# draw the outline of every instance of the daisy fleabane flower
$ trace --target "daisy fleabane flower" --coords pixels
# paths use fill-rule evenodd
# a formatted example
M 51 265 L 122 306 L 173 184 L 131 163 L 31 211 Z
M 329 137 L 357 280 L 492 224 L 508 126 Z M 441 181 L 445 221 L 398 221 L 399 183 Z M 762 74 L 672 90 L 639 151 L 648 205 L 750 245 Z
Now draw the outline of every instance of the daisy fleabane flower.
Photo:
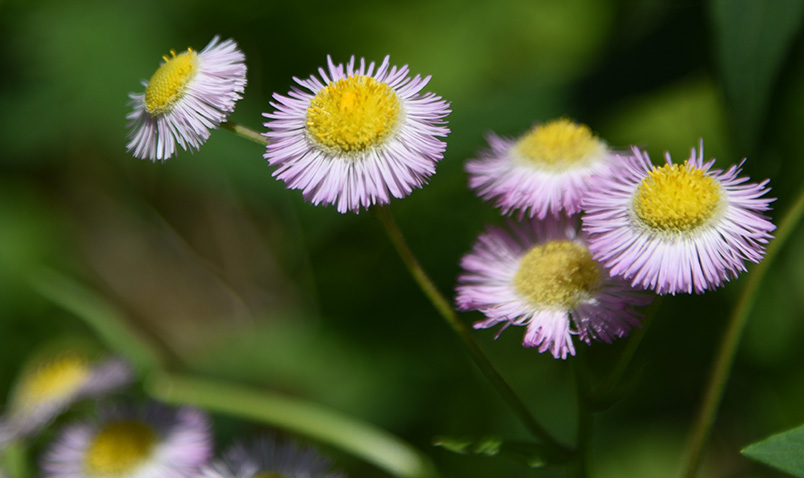
M 65 426 L 46 452 L 41 463 L 44 478 L 134 478 L 167 477 L 190 478 L 210 459 L 212 452 L 212 440 L 209 420 L 203 412 L 189 407 L 173 408 L 153 403 L 143 407 L 120 406 L 101 410 L 101 418 L 97 421 L 83 421 Z
M 171 50 L 171 56 L 163 56 L 163 62 L 148 82 L 143 82 L 145 93 L 130 93 L 130 104 L 134 110 L 128 114 L 130 132 L 127 150 L 137 158 L 164 161 L 173 156 L 177 150 L 177 145 L 186 150 L 198 149 L 210 137 L 210 129 L 217 128 L 234 109 L 236 101 L 240 99 L 246 84 L 246 72 L 245 57 L 231 38 L 221 42 L 216 35 L 200 53 L 190 48 L 180 53 Z
M 768 180 L 749 184 L 748 178 L 739 176 L 743 162 L 724 170 L 712 169 L 714 160 L 704 162 L 702 141 L 698 152 L 693 148 L 689 160 L 675 165 L 667 153 L 665 166 L 654 166 L 646 153 L 634 148 L 634 156 L 623 159 L 621 173 L 601 181 L 584 200 L 583 228 L 589 235 L 590 248 L 595 258 L 605 264 L 612 274 L 631 281 L 632 286 L 652 290 L 660 294 L 699 293 L 718 287 L 745 269 L 745 261 L 759 262 L 775 227 L 762 212 L 768 210 L 773 198 L 766 197 Z
M 203 469 L 197 478 L 345 478 L 343 474 L 331 471 L 332 463 L 321 455 L 313 448 L 299 445 L 292 441 L 281 441 L 271 437 L 263 437 L 249 444 L 236 444 L 224 453 L 223 459 L 217 460 Z
M 461 265 L 464 272 L 458 279 L 456 302 L 459 310 L 480 310 L 488 319 L 476 323 L 474 328 L 487 328 L 502 324 L 502 331 L 510 325 L 525 326 L 524 347 L 538 347 L 539 352 L 550 351 L 554 357 L 563 359 L 575 353 L 572 335 L 589 344 L 592 339 L 609 343 L 614 339 L 627 335 L 631 328 L 639 326 L 637 307 L 651 303 L 650 295 L 631 289 L 625 281 L 610 277 L 604 268 L 591 257 L 584 235 L 578 232 L 578 218 L 548 218 L 543 221 L 530 220 L 524 223 L 511 224 L 511 233 L 493 226 L 478 238 L 470 253 L 463 257 Z
M 449 113 L 449 103 L 432 93 L 421 93 L 431 78 L 417 75 L 411 79 L 407 65 L 398 68 L 390 65 L 387 56 L 376 69 L 374 61 L 368 64 L 361 58 L 358 64 L 353 56 L 346 65 L 336 64 L 328 56 L 328 69 L 318 69 L 320 78 L 314 75 L 307 79 L 293 78 L 300 87 L 293 87 L 286 97 L 275 93 L 271 105 L 276 111 L 262 114 L 270 120 L 263 124 L 269 130 L 263 134 L 269 141 L 264 156 L 272 166 L 278 166 L 272 175 L 286 183 L 289 189 L 301 189 L 305 199 L 316 205 L 336 205 L 338 212 L 358 212 L 375 204 L 388 204 L 392 197 L 400 198 L 423 186 L 435 172 L 437 162 L 442 159 L 447 144 L 438 138 L 448 135 L 445 118 Z
M 12 391 L 7 411 L 0 419 L 0 450 L 10 441 L 18 440 L 43 428 L 75 402 L 85 398 L 96 398 L 123 387 L 133 381 L 133 374 L 129 364 L 117 358 L 107 358 L 93 361 L 85 354 L 76 350 L 64 350 L 45 358 L 39 358 L 24 370 Z
M 481 152 L 480 157 L 467 162 L 465 168 L 469 175 L 469 185 L 482 199 L 493 202 L 506 215 L 517 211 L 520 218 L 528 216 L 543 219 L 549 215 L 573 215 L 580 212 L 582 198 L 596 178 L 611 174 L 615 156 L 605 143 L 592 133 L 588 126 L 563 118 L 536 125 L 528 132 L 516 139 L 501 138 L 492 133 L 488 137 L 490 148 Z

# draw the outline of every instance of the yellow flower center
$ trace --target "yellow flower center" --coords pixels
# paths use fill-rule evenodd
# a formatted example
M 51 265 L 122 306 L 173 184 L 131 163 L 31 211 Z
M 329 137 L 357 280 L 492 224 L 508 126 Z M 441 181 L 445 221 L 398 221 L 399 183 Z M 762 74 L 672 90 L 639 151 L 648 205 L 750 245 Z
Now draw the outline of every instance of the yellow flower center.
M 170 111 L 178 100 L 184 95 L 188 83 L 195 75 L 198 68 L 198 54 L 188 47 L 188 50 L 177 55 L 175 51 L 171 50 L 171 57 L 163 56 L 165 61 L 157 70 L 151 78 L 145 92 L 145 99 L 146 111 L 152 115 L 159 115 Z
M 40 366 L 21 380 L 14 402 L 14 408 L 19 409 L 34 406 L 44 402 L 62 400 L 73 394 L 85 383 L 91 372 L 87 360 L 75 354 L 68 354 Z
M 525 254 L 514 277 L 514 285 L 517 291 L 536 307 L 556 307 L 564 309 L 571 309 L 581 300 L 588 298 L 593 290 L 597 288 L 601 280 L 601 274 L 598 264 L 592 257 L 588 249 L 584 246 L 570 241 L 552 241 L 545 244 L 535 246 Z
M 99 430 L 86 452 L 85 459 L 85 466 L 88 473 L 92 476 L 112 477 L 117 476 L 128 476 L 149 457 L 157 441 L 157 436 L 153 428 L 143 423 L 135 421 L 110 422 Z
M 575 123 L 565 118 L 535 126 L 532 130 L 521 137 L 514 146 L 514 150 L 517 156 L 532 165 L 551 170 L 562 170 L 576 166 L 581 166 L 604 154 L 606 150 L 606 145 L 594 135 L 588 126 Z
M 400 122 L 402 111 L 402 106 L 396 93 L 390 86 L 371 77 L 355 75 L 331 83 L 317 93 L 308 107 L 306 123 L 308 134 L 319 144 L 342 153 L 359 152 L 379 144 L 391 134 Z
M 675 164 L 654 168 L 638 187 L 633 199 L 634 212 L 641 221 L 653 229 L 671 232 L 685 232 L 705 224 L 715 215 L 722 201 L 721 189 L 717 181 L 701 170 L 685 163 L 681 165 Z

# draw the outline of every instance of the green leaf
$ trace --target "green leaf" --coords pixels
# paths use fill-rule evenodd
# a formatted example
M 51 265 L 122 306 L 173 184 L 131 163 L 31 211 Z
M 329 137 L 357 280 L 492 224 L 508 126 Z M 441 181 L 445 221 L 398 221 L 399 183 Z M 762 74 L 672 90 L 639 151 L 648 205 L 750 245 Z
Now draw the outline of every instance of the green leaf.
M 720 65 L 727 97 L 732 107 L 736 138 L 750 154 L 756 145 L 765 116 L 773 85 L 795 36 L 801 26 L 804 15 L 804 0 L 709 0 L 715 38 L 715 49 Z
M 749 458 L 768 465 L 798 477 L 804 477 L 804 425 L 773 436 L 744 448 L 741 453 Z

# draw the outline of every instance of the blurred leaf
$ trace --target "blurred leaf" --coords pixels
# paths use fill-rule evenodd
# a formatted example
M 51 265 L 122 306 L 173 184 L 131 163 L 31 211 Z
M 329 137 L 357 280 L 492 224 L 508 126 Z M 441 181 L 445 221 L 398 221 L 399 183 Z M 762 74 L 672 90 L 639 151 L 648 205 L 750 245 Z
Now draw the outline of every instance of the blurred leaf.
M 28 466 L 26 449 L 21 445 L 12 445 L 2 449 L 0 456 L 0 476 L 4 477 L 4 472 L 8 472 L 8 477 L 19 478 L 29 478 L 31 474 Z
M 225 382 L 163 374 L 154 374 L 146 383 L 146 389 L 154 398 L 171 403 L 194 405 L 212 412 L 222 413 L 282 428 L 289 431 L 333 446 L 373 464 L 391 475 L 401 477 L 436 477 L 437 473 L 426 456 L 405 442 L 387 432 L 361 420 L 298 398 L 287 397 L 265 390 L 257 390 Z
M 49 270 L 43 270 L 31 276 L 30 285 L 46 298 L 74 314 L 85 321 L 108 347 L 130 361 L 142 371 L 152 370 L 158 367 L 161 360 L 156 349 L 143 338 L 128 327 L 120 312 L 115 309 L 92 291 L 84 287 L 71 278 Z
M 804 478 L 804 442 L 804 425 L 783 433 L 772 436 L 762 441 L 753 444 L 741 450 L 742 454 L 752 459 L 799 477 Z
M 551 464 L 559 464 L 567 460 L 552 453 L 549 449 L 541 444 L 513 441 L 508 441 L 492 436 L 486 436 L 478 438 L 464 437 L 436 436 L 433 441 L 433 445 L 440 447 L 457 454 L 472 454 L 490 456 L 503 456 L 523 463 L 532 468 L 536 468 Z
M 752 152 L 760 134 L 773 84 L 794 38 L 799 30 L 804 19 L 804 0 L 710 0 L 711 15 L 715 37 L 715 48 L 719 59 L 727 96 L 733 110 L 733 119 L 736 130 L 736 139 L 747 152 Z

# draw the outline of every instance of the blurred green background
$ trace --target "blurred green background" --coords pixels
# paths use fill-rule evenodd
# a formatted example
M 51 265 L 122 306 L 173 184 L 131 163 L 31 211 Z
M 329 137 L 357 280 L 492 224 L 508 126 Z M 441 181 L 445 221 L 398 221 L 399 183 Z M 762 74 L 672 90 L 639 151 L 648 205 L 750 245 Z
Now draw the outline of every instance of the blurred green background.
M 259 146 L 220 130 L 196 154 L 182 153 L 163 165 L 137 160 L 125 154 L 127 93 L 140 90 L 169 49 L 202 48 L 215 34 L 236 39 L 248 59 L 248 87 L 231 120 L 259 130 L 272 92 L 287 93 L 293 76 L 308 77 L 331 55 L 339 63 L 354 54 L 377 62 L 390 53 L 391 62 L 434 77 L 428 88 L 453 103 L 446 156 L 428 186 L 390 205 L 400 227 L 439 287 L 452 297 L 460 258 L 486 224 L 504 221 L 468 190 L 463 164 L 485 146 L 485 134 L 519 135 L 536 122 L 566 115 L 587 124 L 614 147 L 644 146 L 657 161 L 665 151 L 682 160 L 703 137 L 706 157 L 717 157 L 720 168 L 748 157 L 744 172 L 755 180 L 771 178 L 777 221 L 804 182 L 804 1 L 712 1 L 608 0 L 336 2 L 202 1 L 0 0 L 0 391 L 5 397 L 20 366 L 30 354 L 54 341 L 101 340 L 82 318 L 39 294 L 29 284 L 44 268 L 58 271 L 99 296 L 172 358 L 174 369 L 248 384 L 313 401 L 373 423 L 411 442 L 432 458 L 444 476 L 567 476 L 562 468 L 531 469 L 517 460 L 458 454 L 431 445 L 435 435 L 529 439 L 526 431 L 477 371 L 458 342 L 413 283 L 371 213 L 340 215 L 332 208 L 312 207 L 273 178 Z M 711 294 L 667 298 L 636 357 L 642 375 L 622 401 L 595 417 L 594 477 L 675 477 L 684 440 L 726 318 L 745 281 L 738 280 Z M 706 459 L 704 477 L 783 476 L 738 455 L 745 445 L 804 422 L 804 320 L 804 252 L 802 231 L 795 233 L 769 274 L 743 340 Z M 493 331 L 476 331 L 475 338 L 537 416 L 566 443 L 574 441 L 574 394 L 569 364 L 521 347 L 523 329 L 510 328 L 495 341 Z M 215 414 L 219 446 L 263 430 L 259 425 Z M 593 380 L 604 378 L 626 343 L 588 347 Z M 378 470 L 335 449 L 326 450 L 351 477 L 385 476 Z M 32 461 L 48 438 L 47 433 L 33 443 Z M 464 314 L 467 325 L 481 315 Z

